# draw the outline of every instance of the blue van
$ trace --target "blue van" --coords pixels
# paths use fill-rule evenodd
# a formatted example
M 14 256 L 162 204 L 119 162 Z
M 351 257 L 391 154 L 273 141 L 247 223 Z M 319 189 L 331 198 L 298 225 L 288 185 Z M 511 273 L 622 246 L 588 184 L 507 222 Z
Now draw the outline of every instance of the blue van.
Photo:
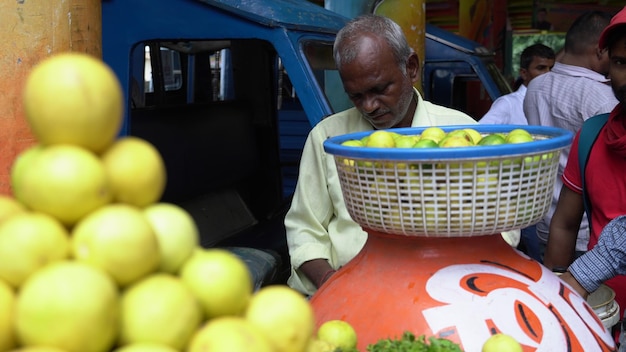
M 108 0 L 102 2 L 102 27 L 103 59 L 115 71 L 123 86 L 127 105 L 122 134 L 138 136 L 149 141 L 161 152 L 167 168 L 167 185 L 161 201 L 178 204 L 188 210 L 198 224 L 202 247 L 234 247 L 238 253 L 249 260 L 260 284 L 285 281 L 290 271 L 283 222 L 297 180 L 299 159 L 308 131 L 324 117 L 348 107 L 332 56 L 332 47 L 335 35 L 348 19 L 305 0 Z M 427 26 L 426 59 L 423 84 L 425 98 L 473 114 L 468 91 L 481 93 L 488 104 L 511 89 L 493 64 L 493 55 L 478 45 L 431 26 Z M 270 263 L 249 258 L 268 255 Z

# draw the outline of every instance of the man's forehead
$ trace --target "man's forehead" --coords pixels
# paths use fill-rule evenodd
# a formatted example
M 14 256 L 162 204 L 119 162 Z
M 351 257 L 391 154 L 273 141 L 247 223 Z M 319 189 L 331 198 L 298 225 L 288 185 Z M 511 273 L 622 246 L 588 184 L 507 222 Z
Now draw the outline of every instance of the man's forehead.
M 386 42 L 383 38 L 376 34 L 367 32 L 353 39 L 356 46 L 359 50 L 359 53 L 366 52 L 373 49 L 379 50 L 387 46 Z
M 531 65 L 536 64 L 534 65 L 541 63 L 554 63 L 556 59 L 552 58 L 548 58 L 536 55 L 533 55 L 531 62 Z

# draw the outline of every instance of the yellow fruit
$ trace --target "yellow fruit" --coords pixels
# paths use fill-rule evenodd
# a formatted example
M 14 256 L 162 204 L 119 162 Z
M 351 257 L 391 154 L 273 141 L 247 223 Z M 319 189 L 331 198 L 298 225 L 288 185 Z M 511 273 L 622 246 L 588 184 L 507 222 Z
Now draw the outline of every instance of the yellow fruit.
M 328 342 L 334 346 L 346 349 L 356 348 L 357 344 L 357 335 L 355 330 L 348 322 L 341 320 L 330 320 L 323 323 L 319 328 L 317 332 L 317 339 Z
M 523 350 L 521 346 L 512 336 L 501 333 L 497 333 L 489 337 L 483 345 L 481 352 L 522 352 Z
M 179 350 L 185 349 L 192 335 L 200 325 L 203 317 L 202 308 L 189 288 L 177 277 L 169 274 L 159 273 L 147 277 L 128 287 L 122 296 L 121 307 L 121 329 L 120 340 L 123 345 L 135 343 L 158 343 Z
M 33 346 L 31 347 L 25 347 L 9 351 L 10 352 L 67 352 L 64 350 L 52 347 L 38 346 Z
M 459 147 L 466 147 L 471 146 L 473 145 L 468 138 L 456 135 L 450 135 L 452 136 L 447 136 L 444 138 L 439 142 L 439 146 L 444 148 Z
M 205 318 L 209 319 L 226 315 L 243 315 L 252 295 L 253 287 L 251 275 L 244 261 L 229 251 L 215 248 L 209 249 L 198 248 L 184 264 L 181 269 L 180 276 L 184 282 L 188 285 L 203 307 L 205 314 Z
M 0 351 L 6 351 L 16 346 L 16 342 L 13 325 L 15 303 L 16 295 L 12 288 L 6 283 L 0 280 L 0 312 L 3 312 L 0 315 Z
M 307 299 L 303 295 L 287 286 L 279 285 L 270 285 L 262 288 L 253 295 L 246 311 L 246 319 L 259 328 L 270 341 L 276 352 L 293 352 L 305 350 L 314 332 L 315 319 L 313 310 Z
M 199 239 L 198 230 L 193 218 L 182 208 L 174 204 L 168 203 L 156 203 L 146 207 L 143 212 L 154 230 L 158 240 L 161 258 L 160 263 L 159 270 L 164 272 L 173 273 L 177 273 L 182 265 L 192 254 L 194 250 L 198 247 Z
M 434 126 L 432 126 L 423 130 L 420 136 L 421 139 L 429 139 L 434 141 L 438 144 L 446 135 L 446 133 L 442 128 Z
M 118 140 L 102 154 L 102 159 L 106 173 L 110 181 L 114 200 L 140 207 L 146 206 L 159 200 L 165 188 L 166 178 L 166 172 L 163 160 L 157 149 L 147 141 L 136 137 L 125 137 Z
M 67 258 L 69 254 L 69 233 L 57 219 L 43 213 L 23 212 L 9 218 L 0 225 L 0 274 L 0 278 L 17 289 L 34 272 L 50 262 L 59 261 Z
M 214 351 L 243 352 L 274 352 L 268 340 L 259 329 L 248 321 L 241 317 L 233 316 L 223 316 L 208 321 L 202 328 L 195 333 L 191 340 L 188 352 L 210 352 Z
M 74 261 L 65 261 L 50 264 L 33 274 L 22 286 L 16 301 L 15 322 L 16 333 L 21 346 L 46 346 L 59 348 L 71 352 L 105 352 L 113 346 L 118 330 L 119 296 L 117 288 L 109 276 L 94 267 Z
M 23 178 L 24 171 L 30 163 L 35 157 L 43 148 L 40 144 L 36 144 L 27 148 L 19 153 L 11 166 L 10 174 L 11 182 L 11 187 L 13 194 L 16 198 L 21 199 L 21 197 L 17 195 L 21 193 L 21 181 Z
M 340 144 L 343 146 L 359 147 L 363 147 L 364 145 L 362 141 L 360 140 L 347 140 Z
M 411 148 L 419 141 L 419 137 L 418 137 L 414 135 L 403 135 L 401 136 L 396 138 L 395 141 L 395 147 L 398 148 Z
M 474 144 L 472 137 L 469 132 L 468 132 L 464 129 L 457 129 L 451 131 L 447 133 L 445 138 L 452 137 L 452 136 L 465 138 L 470 144 Z
M 506 139 L 506 143 L 512 144 L 532 142 L 534 140 L 532 136 L 519 133 L 518 134 L 508 135 L 507 135 Z
M 21 188 L 17 194 L 18 199 L 29 208 L 49 214 L 57 218 L 66 225 L 72 225 L 86 214 L 110 202 L 111 198 L 108 181 L 102 164 L 95 154 L 83 148 L 71 145 L 54 145 L 43 149 L 36 154 L 23 171 L 17 181 Z
M 468 133 L 470 136 L 472 140 L 473 144 L 477 145 L 480 141 L 482 139 L 482 135 L 476 130 L 472 128 L 465 128 L 464 131 Z
M 306 351 L 307 352 L 333 352 L 335 351 L 337 347 L 326 341 L 318 339 L 319 338 L 313 337 L 312 337 L 307 346 Z
M 160 260 L 160 256 L 157 237 L 148 221 L 139 208 L 125 204 L 108 204 L 91 213 L 81 220 L 74 228 L 71 235 L 71 252 L 73 257 L 102 269 L 113 277 L 119 286 L 125 286 L 155 271 L 158 267 Z
M 522 143 L 531 142 L 534 140 L 532 135 L 527 131 L 525 129 L 517 128 L 519 129 L 514 129 L 509 132 L 506 136 L 505 139 L 506 143 Z
M 24 206 L 14 198 L 4 195 L 0 195 L 0 225 L 2 222 L 16 214 L 23 212 L 26 210 Z
M 395 139 L 393 133 L 386 131 L 382 130 L 378 130 L 371 133 L 368 138 L 366 144 L 367 147 L 384 148 L 393 148 L 395 145 Z
M 67 143 L 84 147 L 97 153 L 101 152 L 111 144 L 119 131 L 123 119 L 124 107 L 122 89 L 113 71 L 102 61 L 82 53 L 64 53 L 47 58 L 34 68 L 28 77 L 23 94 L 23 103 L 27 120 L 37 140 L 44 145 Z
M 115 352 L 177 352 L 179 351 L 166 345 L 154 343 L 132 343 L 134 344 L 129 344 L 118 348 L 112 351 Z

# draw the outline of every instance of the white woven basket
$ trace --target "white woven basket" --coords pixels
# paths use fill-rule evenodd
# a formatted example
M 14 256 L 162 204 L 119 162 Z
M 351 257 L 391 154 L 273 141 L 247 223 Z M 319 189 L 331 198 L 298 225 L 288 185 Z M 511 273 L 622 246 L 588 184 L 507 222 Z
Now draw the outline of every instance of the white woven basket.
M 387 233 L 415 236 L 450 237 L 486 235 L 528 226 L 539 221 L 549 209 L 557 175 L 560 151 L 571 142 L 572 134 L 565 130 L 535 126 L 524 126 L 536 140 L 528 143 L 491 146 L 480 146 L 453 148 L 395 149 L 340 146 L 342 142 L 349 139 L 359 139 L 372 132 L 365 132 L 334 137 L 325 142 L 326 151 L 335 155 L 337 169 L 346 206 L 353 219 L 365 228 Z M 505 132 L 521 126 L 491 125 L 449 127 L 448 130 L 470 127 L 482 133 Z M 401 134 L 419 134 L 423 128 L 393 129 Z

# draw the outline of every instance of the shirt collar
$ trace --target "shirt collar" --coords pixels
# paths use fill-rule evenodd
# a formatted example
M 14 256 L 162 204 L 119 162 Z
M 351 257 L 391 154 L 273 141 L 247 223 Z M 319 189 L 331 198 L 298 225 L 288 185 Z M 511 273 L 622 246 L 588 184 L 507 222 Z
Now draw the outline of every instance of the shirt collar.
M 428 113 L 426 109 L 425 104 L 423 104 L 423 99 L 419 91 L 414 87 L 414 97 L 417 103 L 412 122 L 411 126 L 416 127 L 420 126 L 420 123 L 418 119 L 418 116 L 428 116 Z
M 583 77 L 591 79 L 602 83 L 606 83 L 611 81 L 607 77 L 592 70 L 579 66 L 565 64 L 557 62 L 552 69 L 551 72 L 577 77 Z

